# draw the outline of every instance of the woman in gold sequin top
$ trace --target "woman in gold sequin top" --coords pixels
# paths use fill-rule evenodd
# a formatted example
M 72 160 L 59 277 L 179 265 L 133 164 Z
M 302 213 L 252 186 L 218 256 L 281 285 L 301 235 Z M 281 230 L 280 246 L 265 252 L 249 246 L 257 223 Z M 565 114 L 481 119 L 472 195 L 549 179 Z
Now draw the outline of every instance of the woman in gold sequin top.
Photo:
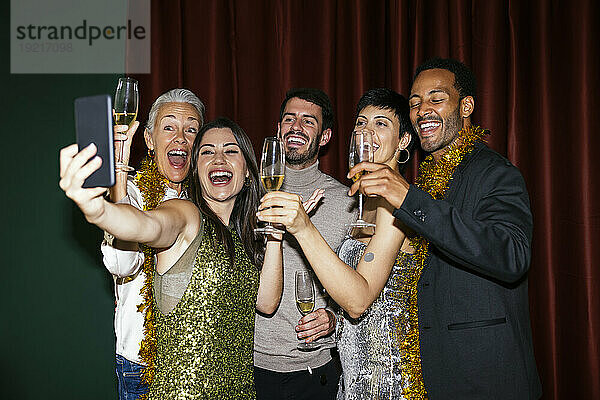
M 416 285 L 419 277 L 411 244 L 392 214 L 393 208 L 381 198 L 366 198 L 364 220 L 377 223 L 375 228 L 354 229 L 338 249 L 339 257 L 328 247 L 299 205 L 298 200 L 287 193 L 273 192 L 264 197 L 258 219 L 285 224 L 288 232 L 294 234 L 320 281 L 334 300 L 343 308 L 337 327 L 337 343 L 343 370 L 337 399 L 423 399 L 426 395 L 422 379 L 419 350 L 416 299 Z M 404 97 L 388 89 L 374 89 L 365 93 L 358 102 L 355 130 L 370 130 L 373 136 L 374 162 L 386 164 L 395 169 L 401 169 L 408 160 L 417 141 L 408 116 L 408 102 Z M 282 207 L 269 209 L 272 205 Z
M 222 118 L 205 125 L 196 136 L 192 154 L 190 201 L 177 199 L 166 201 L 152 211 L 143 212 L 130 206 L 109 203 L 103 198 L 104 188 L 82 189 L 83 182 L 101 163 L 92 144 L 77 154 L 77 144 L 62 149 L 60 155 L 61 187 L 83 212 L 86 219 L 120 239 L 148 244 L 156 249 L 157 267 L 154 286 L 157 348 L 155 378 L 150 387 L 150 398 L 161 399 L 191 398 L 238 399 L 255 398 L 252 373 L 252 354 L 254 309 L 271 314 L 277 307 L 282 291 L 281 241 L 270 236 L 265 246 L 253 232 L 256 222 L 254 214 L 258 206 L 259 191 L 258 170 L 250 141 L 241 128 L 232 121 Z

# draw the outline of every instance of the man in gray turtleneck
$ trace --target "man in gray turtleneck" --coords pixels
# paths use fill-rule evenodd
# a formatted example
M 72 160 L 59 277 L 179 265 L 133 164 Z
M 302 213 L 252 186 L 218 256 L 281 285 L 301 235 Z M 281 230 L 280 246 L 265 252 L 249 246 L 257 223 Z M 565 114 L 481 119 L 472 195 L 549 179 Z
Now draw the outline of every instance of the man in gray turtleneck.
M 339 367 L 336 360 L 332 360 L 331 351 L 336 345 L 331 334 L 335 328 L 335 315 L 328 307 L 328 299 L 320 284 L 316 282 L 315 311 L 303 317 L 297 309 L 294 291 L 295 271 L 311 269 L 295 239 L 286 233 L 283 240 L 284 280 L 283 295 L 277 311 L 271 315 L 256 315 L 254 352 L 255 380 L 258 400 L 283 399 L 335 399 L 339 377 Z M 344 238 L 347 229 L 345 225 L 356 219 L 353 210 L 353 198 L 347 196 L 347 187 L 319 170 L 318 158 L 320 148 L 326 145 L 332 136 L 333 112 L 329 97 L 321 90 L 308 88 L 289 90 L 281 106 L 278 128 L 283 139 L 286 155 L 285 181 L 281 190 L 300 195 L 307 200 L 316 189 L 324 189 L 324 197 L 311 214 L 311 220 L 334 251 Z M 315 342 L 321 345 L 318 349 L 303 352 L 297 348 L 299 341 Z

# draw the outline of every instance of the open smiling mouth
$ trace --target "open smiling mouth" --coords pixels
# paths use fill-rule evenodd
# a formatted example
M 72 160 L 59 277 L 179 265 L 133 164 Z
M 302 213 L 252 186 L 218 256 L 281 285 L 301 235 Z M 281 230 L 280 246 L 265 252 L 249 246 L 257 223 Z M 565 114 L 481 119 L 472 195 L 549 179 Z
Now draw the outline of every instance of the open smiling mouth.
M 436 129 L 442 125 L 440 121 L 436 121 L 430 120 L 419 123 L 419 130 L 421 134 L 421 136 L 428 136 L 433 133 Z
M 233 173 L 229 171 L 223 170 L 216 170 L 209 173 L 209 178 L 212 184 L 215 185 L 226 185 L 231 181 L 233 177 Z
M 183 150 L 172 150 L 167 153 L 167 155 L 169 162 L 173 167 L 178 168 L 183 168 L 186 164 L 188 157 L 188 152 Z
M 294 134 L 287 134 L 285 138 L 286 144 L 290 147 L 300 147 L 305 145 L 308 143 L 308 139 L 307 139 L 300 135 Z

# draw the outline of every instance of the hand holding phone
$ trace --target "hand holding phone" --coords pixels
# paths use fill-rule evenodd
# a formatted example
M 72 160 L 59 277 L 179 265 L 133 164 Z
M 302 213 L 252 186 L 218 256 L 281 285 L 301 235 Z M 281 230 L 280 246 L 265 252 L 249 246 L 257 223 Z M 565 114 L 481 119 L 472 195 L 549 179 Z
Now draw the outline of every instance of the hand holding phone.
M 106 201 L 102 198 L 107 189 L 104 187 L 83 188 L 84 180 L 101 167 L 101 162 L 100 158 L 96 156 L 96 148 L 94 144 L 91 144 L 80 151 L 77 144 L 72 144 L 60 150 L 59 164 L 60 168 L 60 177 L 59 186 L 65 193 L 67 197 L 74 201 L 84 214 L 87 220 L 91 222 L 96 218 L 103 214 Z

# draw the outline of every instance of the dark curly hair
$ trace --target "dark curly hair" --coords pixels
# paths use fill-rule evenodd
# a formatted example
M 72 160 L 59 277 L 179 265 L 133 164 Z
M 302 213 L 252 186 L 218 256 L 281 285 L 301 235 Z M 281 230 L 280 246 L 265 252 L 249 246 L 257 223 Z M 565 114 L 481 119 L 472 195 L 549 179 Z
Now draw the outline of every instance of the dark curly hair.
M 425 62 L 418 66 L 413 77 L 413 83 L 418 75 L 423 71 L 431 69 L 443 69 L 452 72 L 455 77 L 454 87 L 458 90 L 461 101 L 464 97 L 471 96 L 474 100 L 476 96 L 476 85 L 477 87 L 476 79 L 472 71 L 464 64 L 454 59 L 433 58 Z

